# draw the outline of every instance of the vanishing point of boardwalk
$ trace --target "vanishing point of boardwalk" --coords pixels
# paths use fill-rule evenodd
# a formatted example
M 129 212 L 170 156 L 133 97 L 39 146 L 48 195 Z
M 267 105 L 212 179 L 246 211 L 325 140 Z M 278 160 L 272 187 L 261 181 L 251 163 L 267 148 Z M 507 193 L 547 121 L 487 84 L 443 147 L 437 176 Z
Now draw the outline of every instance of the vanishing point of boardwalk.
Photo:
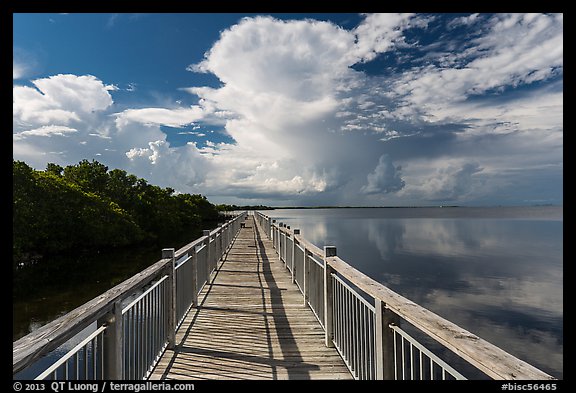
M 324 331 L 310 310 L 303 306 L 302 295 L 291 281 L 290 275 L 273 250 L 271 241 L 266 238 L 255 224 L 254 217 L 250 216 L 211 282 L 207 283 L 199 297 L 199 308 L 192 308 L 177 333 L 175 350 L 167 350 L 151 375 L 151 379 L 352 379 L 352 375 L 335 349 L 324 346 Z
M 74 343 L 74 347 L 63 356 L 43 369 L 36 379 L 74 380 L 102 379 L 117 380 L 160 379 L 361 379 L 464 379 L 468 378 L 427 348 L 405 330 L 412 325 L 413 334 L 431 339 L 455 354 L 485 376 L 496 379 L 549 380 L 553 377 L 451 322 L 405 298 L 357 270 L 336 255 L 336 246 L 325 246 L 323 251 L 302 237 L 299 232 L 260 213 L 248 214 L 244 212 L 178 250 L 165 248 L 159 261 L 100 295 L 13 343 L 13 375 L 33 367 L 53 350 L 66 343 Z M 77 344 L 72 341 L 94 324 L 95 329 Z

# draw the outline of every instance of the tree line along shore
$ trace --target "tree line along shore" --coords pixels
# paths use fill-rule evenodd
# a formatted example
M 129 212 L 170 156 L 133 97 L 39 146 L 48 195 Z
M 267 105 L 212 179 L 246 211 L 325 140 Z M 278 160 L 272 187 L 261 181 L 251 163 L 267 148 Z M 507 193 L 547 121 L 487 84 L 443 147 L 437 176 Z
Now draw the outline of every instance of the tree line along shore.
M 216 225 L 220 218 L 219 212 L 223 210 L 234 210 L 235 206 L 213 204 L 200 194 L 177 193 L 170 187 L 163 188 L 149 183 L 143 179 L 119 169 L 111 169 L 97 161 L 82 160 L 77 164 L 64 167 L 49 162 L 44 171 L 34 169 L 24 162 L 13 160 L 13 269 L 17 270 L 29 264 L 38 262 L 44 256 L 81 251 L 128 246 L 146 242 L 161 242 L 183 233 L 199 237 L 202 230 Z

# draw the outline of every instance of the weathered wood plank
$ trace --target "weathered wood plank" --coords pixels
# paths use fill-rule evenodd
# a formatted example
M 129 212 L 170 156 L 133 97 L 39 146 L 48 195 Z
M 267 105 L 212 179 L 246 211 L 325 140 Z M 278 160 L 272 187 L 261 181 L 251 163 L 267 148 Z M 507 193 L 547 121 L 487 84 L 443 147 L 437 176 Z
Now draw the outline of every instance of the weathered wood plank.
M 189 313 L 176 336 L 177 345 L 174 350 L 167 350 L 153 372 L 151 379 L 353 379 L 337 350 L 324 346 L 324 331 L 310 310 L 302 305 L 302 295 L 291 281 L 290 273 L 277 258 L 268 239 L 262 235 L 251 216 L 243 228 L 211 283 L 207 284 L 198 298 L 200 305 Z

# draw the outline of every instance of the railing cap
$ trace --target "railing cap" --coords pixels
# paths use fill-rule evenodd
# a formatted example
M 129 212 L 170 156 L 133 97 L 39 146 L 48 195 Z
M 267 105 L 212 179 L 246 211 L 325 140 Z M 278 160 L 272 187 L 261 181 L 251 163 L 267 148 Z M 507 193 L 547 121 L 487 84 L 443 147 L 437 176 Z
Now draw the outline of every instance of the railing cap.
M 324 256 L 327 257 L 333 257 L 337 255 L 337 250 L 336 246 L 324 246 Z
M 99 320 L 110 312 L 114 304 L 130 296 L 141 287 L 146 285 L 163 271 L 168 264 L 172 262 L 172 255 L 174 255 L 174 248 L 165 248 L 172 254 L 170 257 L 161 259 L 152 265 L 105 292 L 64 315 L 54 320 L 21 338 L 13 343 L 13 374 L 18 372 L 33 364 L 37 360 L 64 343 L 95 321 Z M 178 258 L 198 244 L 202 243 L 203 238 L 195 240 L 177 251 L 174 256 Z M 233 222 L 246 213 L 242 213 L 228 221 Z

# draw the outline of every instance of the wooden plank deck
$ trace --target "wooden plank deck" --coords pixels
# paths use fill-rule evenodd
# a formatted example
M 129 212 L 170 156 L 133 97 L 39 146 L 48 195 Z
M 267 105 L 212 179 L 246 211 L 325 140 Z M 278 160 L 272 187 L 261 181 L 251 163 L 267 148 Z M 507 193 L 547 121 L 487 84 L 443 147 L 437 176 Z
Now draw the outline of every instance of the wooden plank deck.
M 216 274 L 212 282 L 207 284 L 199 296 L 199 307 L 190 311 L 177 333 L 175 350 L 167 350 L 151 375 L 152 379 L 353 379 L 337 351 L 324 345 L 324 332 L 311 310 L 303 305 L 303 298 L 295 284 L 291 283 L 289 272 L 279 260 L 269 240 L 256 226 L 253 216 L 250 216 Z

